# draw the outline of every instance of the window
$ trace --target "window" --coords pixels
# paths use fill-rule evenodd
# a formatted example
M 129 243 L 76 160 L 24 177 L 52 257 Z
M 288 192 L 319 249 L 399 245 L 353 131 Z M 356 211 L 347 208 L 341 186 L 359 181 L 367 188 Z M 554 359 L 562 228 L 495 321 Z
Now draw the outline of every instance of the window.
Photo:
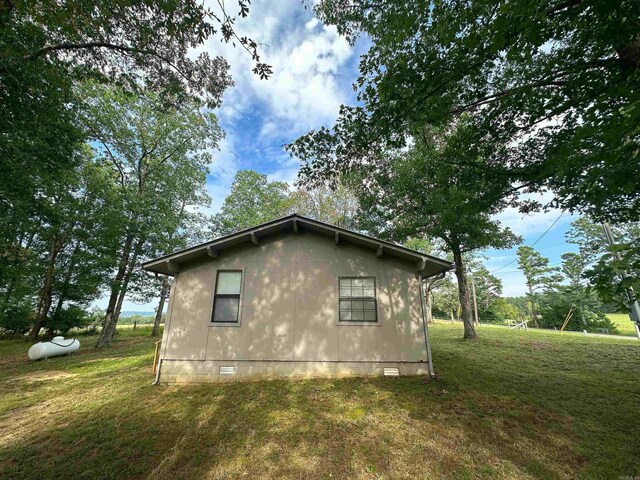
M 350 322 L 377 322 L 376 294 L 374 277 L 339 277 L 339 321 Z
M 217 275 L 213 309 L 212 322 L 234 323 L 238 322 L 242 273 L 241 271 L 218 271 Z

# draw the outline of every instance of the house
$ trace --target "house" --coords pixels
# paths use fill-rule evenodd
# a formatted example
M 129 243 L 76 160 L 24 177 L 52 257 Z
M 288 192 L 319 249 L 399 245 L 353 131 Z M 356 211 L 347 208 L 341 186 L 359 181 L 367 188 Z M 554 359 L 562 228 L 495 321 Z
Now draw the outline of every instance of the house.
M 412 375 L 432 373 L 431 354 L 420 282 L 452 269 L 451 263 L 413 250 L 294 214 L 144 263 L 145 270 L 176 277 L 170 295 L 156 382 L 209 382 L 248 376 L 275 376 Z

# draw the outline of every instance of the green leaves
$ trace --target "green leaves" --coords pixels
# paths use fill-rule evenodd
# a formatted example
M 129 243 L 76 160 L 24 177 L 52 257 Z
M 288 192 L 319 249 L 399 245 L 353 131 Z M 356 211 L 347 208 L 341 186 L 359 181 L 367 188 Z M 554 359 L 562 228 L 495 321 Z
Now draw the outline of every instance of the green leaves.
M 212 217 L 212 235 L 217 236 L 223 236 L 244 229 L 253 227 L 288 214 L 293 204 L 293 200 L 290 194 L 288 185 L 284 182 L 274 181 L 268 181 L 267 176 L 251 170 L 244 170 L 236 173 L 230 194 L 226 197 L 219 213 Z
M 638 109 L 633 107 L 639 100 L 640 85 L 639 28 L 636 19 L 637 2 L 630 0 L 618 2 L 533 2 L 517 0 L 431 3 L 400 0 L 342 2 L 337 0 L 324 0 L 315 8 L 319 16 L 352 40 L 364 33 L 372 43 L 360 61 L 360 75 L 356 83 L 359 107 L 343 107 L 333 129 L 309 132 L 287 148 L 306 163 L 301 172 L 304 182 L 349 171 L 358 166 L 385 163 L 375 152 L 404 147 L 425 128 L 446 125 L 463 113 L 471 113 L 485 145 L 512 150 L 510 157 L 486 155 L 484 169 L 509 170 L 515 179 L 533 189 L 550 188 L 557 194 L 554 203 L 571 211 L 580 210 L 598 218 L 626 221 L 640 219 L 640 186 L 635 180 L 640 164 L 638 133 Z

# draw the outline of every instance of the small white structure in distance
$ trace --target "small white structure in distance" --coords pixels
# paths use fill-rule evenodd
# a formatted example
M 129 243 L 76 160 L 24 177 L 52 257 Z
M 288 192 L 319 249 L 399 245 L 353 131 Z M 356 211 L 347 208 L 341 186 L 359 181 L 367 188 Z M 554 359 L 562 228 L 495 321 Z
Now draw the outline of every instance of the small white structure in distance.
M 56 336 L 51 341 L 43 342 L 39 342 L 30 347 L 28 351 L 28 358 L 31 360 L 39 360 L 51 357 L 65 355 L 75 352 L 80 348 L 80 342 L 76 339 L 65 339 L 61 336 Z

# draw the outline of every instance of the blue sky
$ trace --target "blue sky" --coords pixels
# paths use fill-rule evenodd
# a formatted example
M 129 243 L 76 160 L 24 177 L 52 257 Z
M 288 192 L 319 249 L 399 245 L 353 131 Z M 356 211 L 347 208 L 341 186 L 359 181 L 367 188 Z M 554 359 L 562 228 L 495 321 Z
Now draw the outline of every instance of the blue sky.
M 264 60 L 273 66 L 274 74 L 268 81 L 260 80 L 251 72 L 252 61 L 244 50 L 211 39 L 205 48 L 211 53 L 223 55 L 229 61 L 235 85 L 225 93 L 222 106 L 217 113 L 226 135 L 210 167 L 207 189 L 213 200 L 210 213 L 217 212 L 229 191 L 234 175 L 239 169 L 252 169 L 268 175 L 271 180 L 295 181 L 299 165 L 283 150 L 283 145 L 312 129 L 333 125 L 340 105 L 355 102 L 352 84 L 357 76 L 358 58 L 366 47 L 366 41 L 359 41 L 353 48 L 331 27 L 323 26 L 309 9 L 304 9 L 299 0 L 260 1 L 254 0 L 249 18 L 238 21 L 236 30 L 262 44 L 261 51 Z M 556 220 L 561 212 L 553 210 L 524 217 L 514 210 L 506 210 L 497 218 L 524 238 L 524 244 L 530 245 Z M 564 234 L 573 218 L 566 213 L 535 247 L 553 263 L 558 263 L 563 252 L 574 250 L 564 242 Z M 503 293 L 508 296 L 524 294 L 524 280 L 515 262 L 495 273 L 504 281 Z M 492 271 L 515 259 L 515 249 L 504 251 L 487 250 L 486 266 Z M 125 301 L 124 310 L 151 310 L 155 304 L 138 305 Z

